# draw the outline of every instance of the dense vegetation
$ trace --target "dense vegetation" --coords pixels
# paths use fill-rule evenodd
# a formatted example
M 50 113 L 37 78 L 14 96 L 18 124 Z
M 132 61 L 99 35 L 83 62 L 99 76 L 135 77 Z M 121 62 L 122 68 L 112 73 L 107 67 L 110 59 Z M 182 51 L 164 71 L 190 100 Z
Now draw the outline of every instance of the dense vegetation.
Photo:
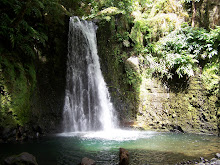
M 136 1 L 123 1 L 119 3 L 113 1 L 112 3 L 102 1 L 102 3 L 94 7 L 97 11 L 89 16 L 92 17 L 104 19 L 110 21 L 112 15 L 124 14 L 125 20 L 126 18 L 130 27 L 126 27 L 128 31 L 118 31 L 116 35 L 118 41 L 122 43 L 126 47 L 131 47 L 135 48 L 137 54 L 144 55 L 146 65 L 150 65 L 152 69 L 156 72 L 171 78 L 173 73 L 171 72 L 173 71 L 181 77 L 184 75 L 190 76 L 194 76 L 194 69 L 199 67 L 203 68 L 207 65 L 215 65 L 215 69 L 219 67 L 219 58 L 218 54 L 219 50 L 220 34 L 220 28 L 210 29 L 207 30 L 201 27 L 192 27 L 187 24 L 191 22 L 183 21 L 189 19 L 189 15 L 184 11 L 184 6 L 189 5 L 190 1 L 183 3 L 170 0 L 168 1 L 164 0 L 152 1 Z M 103 10 L 99 11 L 97 6 Z M 102 7 L 104 3 L 106 7 Z
M 92 14 L 83 18 L 104 20 L 110 24 L 112 31 L 110 40 L 112 44 L 115 42 L 117 46 L 113 46 L 115 62 L 108 61 L 111 67 L 119 68 L 124 65 L 126 74 L 119 75 L 123 72 L 114 68 L 110 71 L 122 79 L 124 84 L 119 83 L 113 79 L 115 88 L 126 89 L 122 93 L 126 93 L 126 97 L 137 103 L 133 109 L 138 109 L 138 105 L 141 81 L 146 77 L 158 77 L 170 90 L 175 89 L 174 92 L 182 91 L 183 86 L 187 87 L 190 78 L 200 75 L 203 83 L 203 87 L 210 95 L 214 95 L 218 97 L 219 89 L 219 59 L 220 27 L 214 26 L 210 23 L 211 18 L 203 17 L 201 13 L 209 13 L 208 9 L 200 10 L 202 2 L 198 1 L 186 1 L 162 0 L 153 1 L 149 0 L 142 1 L 138 0 L 134 1 L 122 1 L 118 3 L 114 1 L 110 3 L 106 1 L 93 2 Z M 139 71 L 133 67 L 128 67 L 128 62 L 131 56 L 138 58 L 139 64 Z M 217 108 L 219 103 L 216 101 Z M 210 24 L 204 24 L 205 21 Z M 127 92 L 132 90 L 132 93 Z M 194 8 L 196 4 L 197 9 Z M 108 60 L 106 56 L 105 60 Z M 126 88 L 126 82 L 128 87 Z M 132 88 L 129 88 L 130 84 Z
M 0 50 L 0 64 L 1 78 L 0 82 L 1 92 L 1 104 L 0 123 L 4 126 L 17 124 L 22 125 L 30 121 L 31 113 L 31 101 L 35 92 L 37 80 L 36 79 L 36 70 L 38 59 L 45 59 L 45 56 L 52 56 L 46 52 L 47 52 L 51 44 L 49 44 L 52 34 L 60 25 L 64 24 L 63 16 L 68 13 L 59 2 L 55 0 L 43 1 L 36 0 L 32 1 L 4 0 L 0 2 L 1 8 L 0 39 L 1 37 Z M 51 29 L 52 26 L 57 26 L 53 29 Z
M 32 116 L 32 103 L 37 93 L 39 81 L 37 75 L 41 62 L 48 66 L 48 61 L 52 61 L 54 67 L 59 69 L 59 64 L 66 42 L 59 36 L 65 36 L 66 34 L 63 28 L 67 26 L 66 16 L 77 15 L 84 19 L 92 19 L 99 20 L 100 28 L 105 27 L 106 22 L 113 30 L 110 40 L 114 51 L 114 57 L 107 65 L 111 65 L 113 74 L 118 75 L 119 79 L 106 76 L 107 79 L 112 79 L 114 88 L 120 88 L 122 95 L 126 96 L 132 101 L 137 103 L 133 109 L 137 109 L 141 82 L 143 77 L 157 77 L 164 81 L 185 79 L 187 80 L 197 74 L 202 74 L 202 79 L 205 83 L 205 87 L 209 93 L 216 96 L 219 95 L 219 85 L 220 77 L 219 68 L 220 63 L 219 59 L 220 43 L 220 28 L 211 24 L 208 20 L 209 15 L 202 16 L 202 13 L 208 13 L 209 11 L 200 12 L 199 6 L 204 2 L 197 0 L 187 0 L 183 1 L 169 0 L 124 0 L 120 1 L 116 0 L 66 0 L 62 1 L 58 0 L 1 0 L 0 4 L 1 8 L 0 37 L 0 97 L 1 101 L 0 108 L 0 126 L 5 127 L 9 125 L 24 125 L 29 122 Z M 131 57 L 138 58 L 139 64 L 139 68 L 132 67 L 127 60 Z M 208 25 L 203 22 L 208 21 Z

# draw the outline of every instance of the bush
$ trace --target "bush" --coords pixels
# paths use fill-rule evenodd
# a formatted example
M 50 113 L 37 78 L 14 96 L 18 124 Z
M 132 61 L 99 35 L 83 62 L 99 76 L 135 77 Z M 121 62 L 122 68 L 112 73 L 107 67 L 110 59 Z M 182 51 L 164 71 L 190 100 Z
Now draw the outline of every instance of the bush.
M 173 74 L 178 74 L 180 78 L 185 75 L 189 77 L 194 75 L 194 72 L 199 68 L 204 68 L 207 64 L 211 65 L 215 65 L 219 63 L 219 58 L 218 53 L 219 55 L 220 39 L 220 26 L 209 32 L 207 30 L 200 28 L 194 28 L 186 26 L 172 32 L 170 34 L 163 38 L 153 45 L 148 45 L 143 52 L 145 59 L 145 64 L 151 68 L 152 72 L 156 72 L 162 76 L 167 76 L 168 78 L 172 78 Z

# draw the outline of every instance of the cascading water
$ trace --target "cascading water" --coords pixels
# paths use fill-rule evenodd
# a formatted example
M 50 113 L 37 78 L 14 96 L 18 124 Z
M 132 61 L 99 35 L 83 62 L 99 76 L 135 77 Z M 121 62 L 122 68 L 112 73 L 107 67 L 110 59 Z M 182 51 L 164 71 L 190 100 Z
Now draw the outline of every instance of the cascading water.
M 114 114 L 114 108 L 110 100 L 110 96 L 103 77 L 101 72 L 98 54 L 97 55 L 96 32 L 97 26 L 92 22 L 85 21 L 81 20 L 77 17 L 71 17 L 69 23 L 68 55 L 67 64 L 66 86 L 64 107 L 63 116 L 64 131 L 66 132 L 89 131 L 104 130 L 104 131 L 113 129 L 116 127 L 117 119 Z

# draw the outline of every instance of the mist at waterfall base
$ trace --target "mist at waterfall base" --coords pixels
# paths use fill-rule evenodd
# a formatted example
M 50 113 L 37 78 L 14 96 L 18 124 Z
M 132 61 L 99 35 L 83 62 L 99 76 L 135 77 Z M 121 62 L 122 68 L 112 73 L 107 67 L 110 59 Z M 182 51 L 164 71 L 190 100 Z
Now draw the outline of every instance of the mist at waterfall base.
M 110 96 L 102 75 L 98 58 L 96 44 L 96 27 L 94 23 L 80 20 L 78 17 L 70 17 L 68 49 L 67 76 L 65 103 L 63 114 L 63 133 L 52 135 L 38 139 L 39 140 L 13 144 L 0 144 L 0 161 L 9 156 L 26 152 L 33 154 L 36 158 L 39 165 L 66 165 L 79 164 L 84 156 L 95 160 L 97 165 L 116 165 L 119 161 L 119 148 L 121 147 L 128 150 L 130 157 L 130 165 L 161 164 L 175 164 L 182 161 L 187 160 L 199 159 L 199 157 L 212 158 L 216 152 L 220 152 L 220 138 L 215 136 L 189 134 L 167 133 L 163 133 L 148 131 L 122 130 L 118 128 L 117 115 L 110 100 Z

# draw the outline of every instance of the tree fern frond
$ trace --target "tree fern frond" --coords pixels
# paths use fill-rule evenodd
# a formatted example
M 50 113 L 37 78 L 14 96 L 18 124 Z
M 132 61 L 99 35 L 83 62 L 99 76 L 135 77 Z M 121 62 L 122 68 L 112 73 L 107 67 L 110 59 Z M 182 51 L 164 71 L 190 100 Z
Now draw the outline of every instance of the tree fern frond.
M 12 34 L 10 34 L 10 40 L 12 48 L 14 48 L 15 42 L 14 35 Z
M 22 44 L 20 48 L 21 48 L 22 52 L 30 57 L 34 57 L 35 56 L 35 52 L 34 51 L 30 46 L 26 44 Z
M 26 31 L 28 31 L 28 30 L 30 27 L 26 21 L 24 20 L 22 20 L 20 24 L 21 24 L 23 29 Z
M 7 15 L 9 14 L 3 13 L 1 15 L 1 20 L 0 24 L 3 25 L 7 25 L 11 23 L 11 20 L 9 16 Z
M 45 7 L 43 2 L 42 2 L 38 0 L 34 0 L 33 3 L 39 8 L 43 9 Z
M 38 8 L 34 8 L 33 11 L 36 17 L 38 18 L 42 16 L 41 12 Z
M 21 6 L 19 5 L 15 5 L 14 10 L 14 12 L 16 15 L 19 14 L 20 10 L 21 10 Z

